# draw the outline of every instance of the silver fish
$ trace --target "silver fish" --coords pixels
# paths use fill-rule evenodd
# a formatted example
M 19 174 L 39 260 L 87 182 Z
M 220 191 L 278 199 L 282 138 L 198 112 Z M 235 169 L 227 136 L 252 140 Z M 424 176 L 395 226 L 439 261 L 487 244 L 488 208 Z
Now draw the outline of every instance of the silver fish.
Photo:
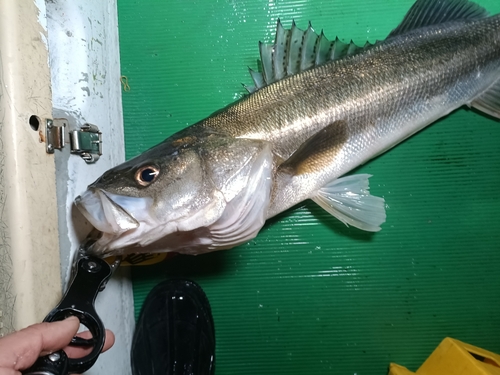
M 491 16 L 480 6 L 466 0 L 417 0 L 400 25 L 390 33 L 386 40 L 360 47 L 326 39 L 323 33 L 317 35 L 310 26 L 305 32 L 294 25 L 287 31 L 279 22 L 274 45 L 260 45 L 262 73 L 251 72 L 256 87 L 248 88 L 250 94 L 232 105 L 177 133 L 140 155 L 106 172 L 75 200 L 76 205 L 102 235 L 90 250 L 98 256 L 119 255 L 137 252 L 177 252 L 195 254 L 230 248 L 245 242 L 256 236 L 266 220 L 304 200 L 311 199 L 346 224 L 368 231 L 378 231 L 386 216 L 384 199 L 369 194 L 368 175 L 341 176 L 380 154 L 464 104 L 500 119 L 500 15 Z

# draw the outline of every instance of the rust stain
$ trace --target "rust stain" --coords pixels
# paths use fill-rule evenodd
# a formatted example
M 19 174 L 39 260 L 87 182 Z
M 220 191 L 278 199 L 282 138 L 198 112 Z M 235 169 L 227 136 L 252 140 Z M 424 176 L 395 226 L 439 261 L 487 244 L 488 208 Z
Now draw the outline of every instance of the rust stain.
M 40 143 L 44 143 L 45 141 L 45 136 L 43 131 L 41 130 L 39 130 L 39 141 Z

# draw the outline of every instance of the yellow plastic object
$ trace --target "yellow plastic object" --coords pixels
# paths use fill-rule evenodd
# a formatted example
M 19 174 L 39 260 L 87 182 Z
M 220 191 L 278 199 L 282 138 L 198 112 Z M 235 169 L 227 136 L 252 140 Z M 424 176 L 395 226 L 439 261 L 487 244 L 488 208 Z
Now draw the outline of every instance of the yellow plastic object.
M 121 261 L 120 266 L 135 266 L 139 265 L 142 266 L 149 265 L 161 262 L 166 259 L 176 255 L 172 253 L 144 254 L 130 254 L 125 256 Z M 111 264 L 115 262 L 116 257 L 112 257 L 106 258 L 106 261 Z
M 445 338 L 424 363 L 415 373 L 410 371 L 404 367 L 393 363 L 390 364 L 389 375 L 410 375 L 414 374 L 423 375 L 500 375 L 500 355 L 488 351 L 462 342 L 458 340 L 450 338 Z

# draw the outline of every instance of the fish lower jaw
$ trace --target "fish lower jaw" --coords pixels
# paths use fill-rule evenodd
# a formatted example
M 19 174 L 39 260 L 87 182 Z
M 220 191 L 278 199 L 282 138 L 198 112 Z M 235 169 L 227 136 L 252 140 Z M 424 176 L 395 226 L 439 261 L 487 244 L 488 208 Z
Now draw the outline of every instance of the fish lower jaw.
M 136 228 L 116 233 L 102 232 L 102 234 L 98 241 L 96 241 L 91 250 L 94 254 L 101 256 L 106 255 L 122 255 L 130 251 L 125 250 L 131 248 L 142 248 L 175 231 L 176 225 L 169 224 L 166 228 L 159 225 L 151 225 L 151 223 L 140 223 L 140 225 Z
M 197 246 L 202 244 L 207 247 L 208 242 L 203 240 L 199 241 L 194 240 L 193 236 L 206 235 L 207 226 L 203 225 L 207 221 L 189 220 L 183 219 L 161 223 L 151 220 L 147 222 L 140 222 L 138 227 L 129 230 L 125 230 L 118 232 L 107 232 L 103 231 L 101 236 L 95 243 L 90 250 L 93 254 L 103 257 L 141 252 L 170 252 L 181 251 L 185 242 L 196 242 Z
M 219 250 L 225 250 L 241 244 L 255 237 L 264 224 L 265 220 L 264 216 L 268 202 L 268 193 L 261 193 L 266 196 L 264 200 L 259 194 L 251 194 L 250 196 L 257 199 L 238 201 L 228 205 L 228 210 L 217 218 L 214 222 L 207 225 L 206 214 L 205 219 L 201 219 L 202 215 L 195 215 L 190 219 L 177 220 L 163 224 L 150 222 L 146 223 L 142 222 L 139 227 L 119 234 L 109 233 L 103 233 L 100 239 L 95 243 L 90 251 L 95 255 L 102 257 L 135 253 L 148 253 L 175 252 L 194 255 Z

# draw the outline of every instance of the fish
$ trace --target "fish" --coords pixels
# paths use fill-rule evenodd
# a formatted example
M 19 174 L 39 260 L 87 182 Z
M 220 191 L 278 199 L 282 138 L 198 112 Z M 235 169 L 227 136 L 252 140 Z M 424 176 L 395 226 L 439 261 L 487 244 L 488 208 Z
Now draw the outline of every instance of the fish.
M 323 32 L 317 34 L 310 24 L 306 30 L 299 29 L 294 22 L 288 30 L 278 21 L 274 44 L 259 44 L 261 71 L 249 70 L 254 83 L 243 98 L 169 137 L 145 152 L 107 171 L 75 199 L 75 205 L 101 235 L 87 251 L 101 257 L 141 253 L 175 252 L 195 255 L 234 247 L 255 238 L 267 220 L 309 198 L 344 224 L 377 233 L 386 219 L 385 199 L 369 194 L 369 175 L 348 173 L 387 151 L 432 123 L 464 105 L 500 119 L 500 15 L 490 15 L 482 6 L 467 0 L 417 0 L 400 23 L 384 40 L 362 46 L 326 38 Z

